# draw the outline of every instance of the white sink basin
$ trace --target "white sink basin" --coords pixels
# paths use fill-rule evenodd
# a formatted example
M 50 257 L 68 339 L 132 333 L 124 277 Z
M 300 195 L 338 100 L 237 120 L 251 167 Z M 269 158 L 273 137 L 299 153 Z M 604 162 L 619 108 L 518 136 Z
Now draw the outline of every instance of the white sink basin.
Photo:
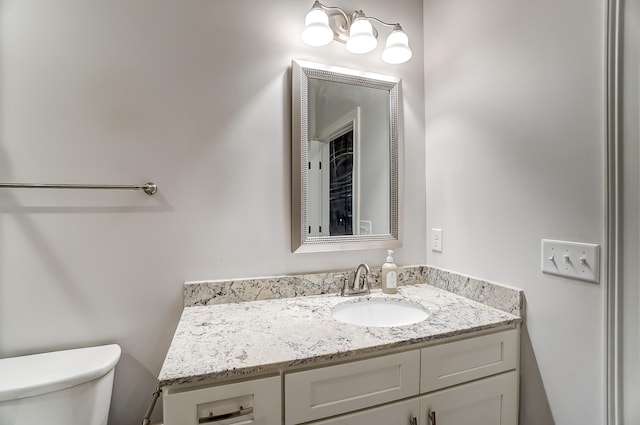
M 429 315 L 427 311 L 420 305 L 405 301 L 401 301 L 393 299 L 368 299 L 344 302 L 333 307 L 331 313 L 333 318 L 337 321 L 354 325 L 373 327 L 392 327 L 410 325 L 427 319 Z

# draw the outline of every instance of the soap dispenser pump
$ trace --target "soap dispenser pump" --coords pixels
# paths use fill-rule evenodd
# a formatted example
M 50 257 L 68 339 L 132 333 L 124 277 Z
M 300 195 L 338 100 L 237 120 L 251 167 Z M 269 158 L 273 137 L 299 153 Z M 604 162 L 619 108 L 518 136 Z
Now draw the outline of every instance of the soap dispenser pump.
M 382 267 L 381 278 L 381 283 L 383 293 L 393 294 L 397 293 L 397 266 L 394 262 L 392 255 L 394 250 L 387 250 L 388 254 L 385 262 Z

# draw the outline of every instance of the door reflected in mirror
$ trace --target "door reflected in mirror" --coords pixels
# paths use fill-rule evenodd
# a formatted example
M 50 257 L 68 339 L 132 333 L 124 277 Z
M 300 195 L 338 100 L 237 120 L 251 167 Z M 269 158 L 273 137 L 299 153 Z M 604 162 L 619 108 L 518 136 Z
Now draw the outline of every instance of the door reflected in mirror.
M 354 145 L 354 137 L 360 137 L 355 131 L 356 121 L 346 116 L 347 122 L 341 121 L 336 130 L 329 133 L 324 137 L 315 137 L 309 141 L 309 196 L 307 200 L 308 217 L 310 229 L 309 236 L 348 235 L 353 235 L 353 230 L 357 222 L 355 218 L 358 210 L 358 193 L 356 192 L 358 171 L 353 152 L 358 150 Z
M 393 247 L 399 246 L 398 229 L 398 103 L 400 80 L 396 78 L 299 61 L 293 61 L 293 89 L 292 204 L 292 251 L 304 252 Z

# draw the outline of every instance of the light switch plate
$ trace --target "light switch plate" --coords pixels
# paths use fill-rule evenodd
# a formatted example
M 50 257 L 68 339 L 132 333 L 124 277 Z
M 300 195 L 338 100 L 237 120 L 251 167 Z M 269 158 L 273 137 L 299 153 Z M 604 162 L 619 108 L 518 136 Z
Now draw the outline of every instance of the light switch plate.
M 597 283 L 599 282 L 600 246 L 595 244 L 582 243 L 544 239 L 542 240 L 541 265 L 541 269 L 543 273 L 550 274 Z
M 442 240 L 443 234 L 442 229 L 434 228 L 432 228 L 432 251 L 437 252 L 442 252 Z
M 368 220 L 360 220 L 360 235 L 371 235 L 372 229 L 372 221 Z

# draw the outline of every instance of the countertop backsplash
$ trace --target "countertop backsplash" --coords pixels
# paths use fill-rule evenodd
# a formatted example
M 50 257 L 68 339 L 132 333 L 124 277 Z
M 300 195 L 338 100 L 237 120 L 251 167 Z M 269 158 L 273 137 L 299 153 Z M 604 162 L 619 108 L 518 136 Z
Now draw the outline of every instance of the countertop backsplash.
M 353 271 L 335 271 L 328 272 L 269 277 L 225 280 L 186 282 L 184 286 L 184 307 L 202 306 L 251 301 L 287 298 L 339 293 L 345 278 L 353 279 Z M 430 266 L 398 266 L 398 285 L 402 286 L 426 283 L 439 288 L 520 317 L 525 317 L 523 290 Z M 380 288 L 380 267 L 371 267 L 370 282 L 371 288 Z
M 426 266 L 426 283 L 464 297 L 498 309 L 520 317 L 524 319 L 526 315 L 524 291 L 518 288 L 473 277 L 442 269 L 430 266 Z

